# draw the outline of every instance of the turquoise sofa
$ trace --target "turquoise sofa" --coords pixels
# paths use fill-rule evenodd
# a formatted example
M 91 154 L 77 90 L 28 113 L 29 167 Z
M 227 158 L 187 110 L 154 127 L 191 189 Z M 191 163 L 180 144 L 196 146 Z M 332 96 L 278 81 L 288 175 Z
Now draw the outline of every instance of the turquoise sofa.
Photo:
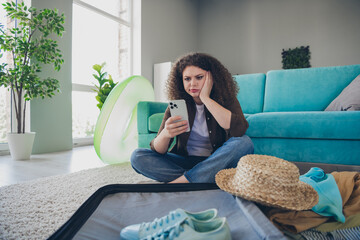
M 278 157 L 295 162 L 349 165 L 360 165 L 360 111 L 323 111 L 356 76 L 360 74 L 360 65 L 350 65 L 342 66 L 270 71 L 266 74 L 255 74 L 235 75 L 234 77 L 240 88 L 238 99 L 249 123 L 249 127 L 246 133 L 253 140 L 256 154 L 264 154 Z M 138 121 L 139 147 L 149 148 L 149 142 L 155 137 L 160 125 L 167 104 L 155 102 L 140 102 L 138 106 Z

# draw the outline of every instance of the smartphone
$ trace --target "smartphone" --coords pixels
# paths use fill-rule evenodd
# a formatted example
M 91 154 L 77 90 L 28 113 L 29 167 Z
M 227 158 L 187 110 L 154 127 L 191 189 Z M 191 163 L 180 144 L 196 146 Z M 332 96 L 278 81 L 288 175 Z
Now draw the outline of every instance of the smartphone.
M 186 104 L 184 99 L 180 99 L 178 100 L 171 100 L 169 103 L 169 105 L 171 116 L 180 116 L 183 118 L 180 120 L 176 121 L 176 122 L 185 120 L 188 121 L 188 113 Z M 188 128 L 186 132 L 188 132 L 190 131 L 190 127 L 188 125 Z

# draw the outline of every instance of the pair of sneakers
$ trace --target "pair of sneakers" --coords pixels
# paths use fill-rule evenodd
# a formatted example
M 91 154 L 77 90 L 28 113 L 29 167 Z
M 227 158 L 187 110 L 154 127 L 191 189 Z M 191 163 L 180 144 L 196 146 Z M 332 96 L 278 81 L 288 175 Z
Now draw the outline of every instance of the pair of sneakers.
M 179 208 L 171 212 L 167 215 L 159 219 L 157 217 L 154 221 L 140 224 L 131 225 L 123 229 L 120 234 L 120 240 L 171 240 L 175 239 L 190 240 L 200 240 L 205 239 L 209 240 L 213 239 L 220 240 L 231 240 L 231 236 L 229 227 L 226 218 L 217 218 L 217 209 L 210 209 L 200 212 L 192 213 Z

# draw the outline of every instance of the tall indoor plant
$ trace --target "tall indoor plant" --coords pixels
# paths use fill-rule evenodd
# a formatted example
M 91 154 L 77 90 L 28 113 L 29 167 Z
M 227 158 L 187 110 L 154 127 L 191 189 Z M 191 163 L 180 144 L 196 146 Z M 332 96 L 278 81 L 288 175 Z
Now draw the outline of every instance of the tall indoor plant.
M 59 92 L 59 81 L 53 78 L 41 79 L 38 75 L 41 71 L 41 66 L 38 64 L 53 64 L 55 70 L 58 72 L 63 61 L 60 49 L 58 47 L 57 41 L 52 39 L 50 35 L 56 35 L 61 36 L 64 31 L 63 23 L 65 19 L 64 14 L 59 14 L 57 10 L 47 9 L 38 10 L 32 7 L 28 7 L 23 3 L 9 2 L 2 4 L 9 18 L 15 21 L 15 26 L 6 29 L 1 25 L 0 32 L 0 49 L 10 54 L 10 59 L 9 63 L 0 65 L 0 86 L 3 86 L 11 90 L 17 125 L 17 132 L 8 134 L 8 140 L 11 154 L 14 159 L 26 159 L 30 157 L 34 133 L 25 133 L 25 122 L 26 102 L 39 97 L 44 98 L 53 96 L 55 92 Z M 31 147 L 21 146 L 18 150 L 13 142 L 22 144 L 25 140 L 23 139 L 30 139 Z M 16 153 L 14 151 L 27 149 L 26 153 Z

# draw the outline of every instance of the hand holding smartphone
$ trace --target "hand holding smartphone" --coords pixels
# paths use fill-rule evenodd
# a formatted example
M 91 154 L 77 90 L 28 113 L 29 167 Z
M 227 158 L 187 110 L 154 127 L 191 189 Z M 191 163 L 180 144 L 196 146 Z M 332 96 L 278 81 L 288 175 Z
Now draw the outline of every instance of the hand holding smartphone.
M 177 100 L 171 100 L 169 103 L 169 107 L 172 118 L 174 116 L 181 116 L 181 119 L 175 122 L 186 120 L 187 122 L 188 120 L 188 114 L 187 107 L 185 101 L 186 100 L 181 99 Z M 188 128 L 186 132 L 189 132 L 190 130 L 190 126 L 188 126 Z

